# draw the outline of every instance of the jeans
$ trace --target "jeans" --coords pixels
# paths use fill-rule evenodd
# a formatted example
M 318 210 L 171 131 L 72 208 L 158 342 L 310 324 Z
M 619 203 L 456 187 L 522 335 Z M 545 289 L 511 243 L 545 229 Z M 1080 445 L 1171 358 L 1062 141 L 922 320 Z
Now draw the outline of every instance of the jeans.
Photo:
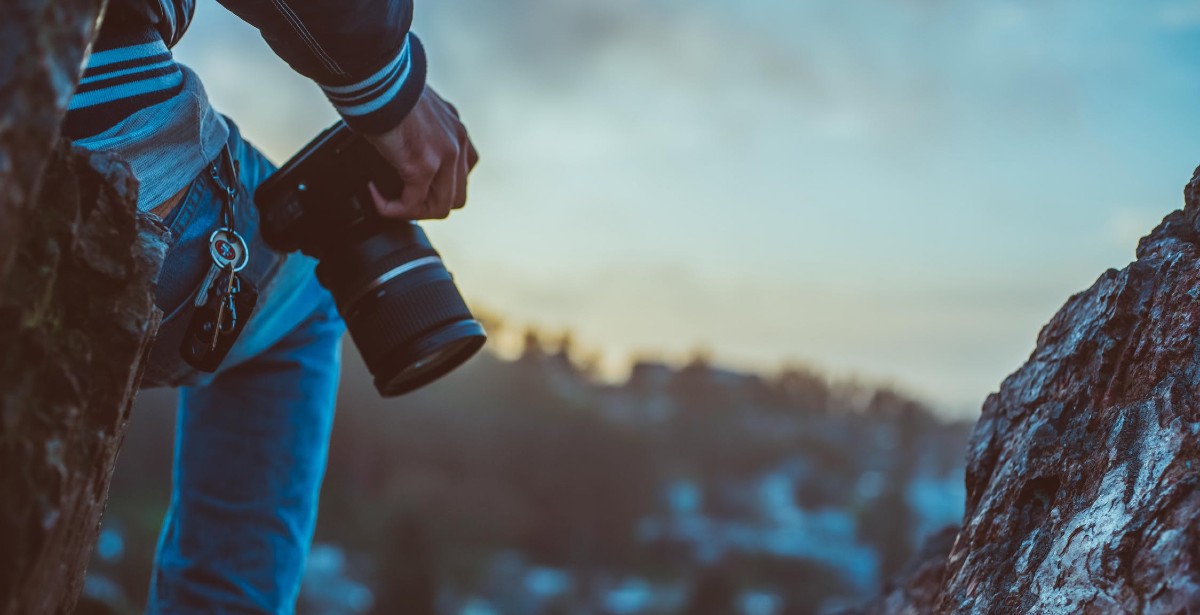
M 146 368 L 143 386 L 178 386 L 180 390 L 171 499 L 158 546 L 147 611 L 152 614 L 205 613 L 292 613 L 315 523 L 319 488 L 324 474 L 340 368 L 340 342 L 345 329 L 329 294 L 314 278 L 315 260 L 297 253 L 283 255 L 265 246 L 258 230 L 258 214 L 252 202 L 253 189 L 275 168 L 241 137 L 229 120 L 228 148 L 237 164 L 239 183 L 235 206 L 237 228 L 250 245 L 250 261 L 242 272 L 261 292 L 257 308 L 216 374 L 195 372 L 180 359 L 179 347 L 197 289 L 212 262 L 208 253 L 208 237 L 219 224 L 223 194 L 205 171 L 193 181 L 182 201 L 165 221 L 154 220 L 168 249 L 155 297 L 165 316 Z

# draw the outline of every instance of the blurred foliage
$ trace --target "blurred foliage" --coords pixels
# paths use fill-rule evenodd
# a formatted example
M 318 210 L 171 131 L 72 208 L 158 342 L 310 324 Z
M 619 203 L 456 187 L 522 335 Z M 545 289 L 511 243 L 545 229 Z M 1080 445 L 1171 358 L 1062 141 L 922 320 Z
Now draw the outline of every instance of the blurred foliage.
M 812 371 L 793 366 L 773 375 L 742 374 L 720 369 L 701 356 L 679 368 L 644 360 L 619 384 L 600 382 L 575 357 L 569 340 L 548 344 L 546 335 L 529 332 L 521 356 L 507 361 L 486 353 L 443 381 L 399 400 L 379 400 L 353 348 L 349 346 L 315 542 L 337 548 L 313 559 L 336 568 L 337 583 L 310 569 L 298 612 L 435 614 L 716 613 L 814 613 L 867 597 L 906 560 L 931 525 L 957 521 L 967 425 L 942 421 L 924 406 L 893 391 L 847 382 L 835 383 Z M 120 536 L 120 553 L 97 551 L 88 590 L 126 613 L 144 600 L 158 527 L 169 495 L 173 395 L 168 391 L 143 391 L 113 484 L 105 534 Z M 944 485 L 946 503 L 923 507 L 920 485 Z

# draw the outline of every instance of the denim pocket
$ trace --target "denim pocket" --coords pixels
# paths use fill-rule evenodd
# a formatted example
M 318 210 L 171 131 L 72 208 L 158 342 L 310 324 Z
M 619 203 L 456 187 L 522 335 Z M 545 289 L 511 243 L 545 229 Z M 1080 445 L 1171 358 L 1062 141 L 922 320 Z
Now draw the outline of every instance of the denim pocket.
M 143 387 L 192 385 L 205 383 L 209 375 L 194 369 L 181 359 L 180 349 L 189 325 L 197 293 L 213 263 L 209 251 L 209 239 L 213 231 L 222 226 L 222 208 L 226 193 L 217 187 L 205 170 L 192 184 L 169 225 L 172 242 L 168 250 L 157 282 L 156 303 L 163 312 L 163 318 L 143 379 Z M 259 217 L 250 190 L 244 184 L 239 187 L 234 206 L 235 228 L 247 241 L 250 257 L 245 267 L 239 273 L 243 280 L 256 286 L 262 296 L 277 272 L 285 256 L 264 244 L 259 231 Z
M 156 285 L 155 303 L 163 313 L 163 323 L 176 317 L 189 303 L 209 264 L 207 241 L 192 229 L 203 226 L 206 210 L 211 209 L 211 191 L 206 190 L 204 176 L 194 179 L 174 211 L 162 222 L 169 234 L 169 245 Z
M 208 252 L 208 235 L 217 223 L 220 205 L 206 177 L 206 170 L 191 182 L 184 197 L 164 223 L 170 241 L 156 284 L 155 303 L 164 314 L 143 377 L 143 387 L 176 386 L 192 373 L 191 369 L 180 357 L 179 352 L 195 296 L 212 262 Z

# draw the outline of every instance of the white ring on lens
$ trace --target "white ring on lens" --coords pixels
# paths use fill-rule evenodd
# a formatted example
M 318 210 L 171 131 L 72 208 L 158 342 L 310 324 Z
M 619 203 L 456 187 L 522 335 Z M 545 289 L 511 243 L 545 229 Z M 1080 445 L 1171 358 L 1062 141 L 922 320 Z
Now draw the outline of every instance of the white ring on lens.
M 362 298 L 381 286 L 401 275 L 422 267 L 442 263 L 439 256 L 427 256 L 400 265 L 379 276 L 348 301 L 343 309 L 343 314 L 349 314 Z

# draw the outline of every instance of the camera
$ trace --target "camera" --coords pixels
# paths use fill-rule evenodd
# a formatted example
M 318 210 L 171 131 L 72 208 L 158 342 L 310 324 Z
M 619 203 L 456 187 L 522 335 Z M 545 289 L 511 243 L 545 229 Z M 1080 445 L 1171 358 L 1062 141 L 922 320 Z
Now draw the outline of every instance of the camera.
M 316 274 L 320 283 L 330 291 L 380 394 L 387 398 L 411 392 L 453 371 L 478 351 L 486 340 L 485 331 L 469 310 L 451 276 L 423 230 L 415 223 L 384 218 L 377 213 L 368 186 L 369 181 L 387 198 L 397 198 L 403 186 L 394 168 L 366 141 L 340 121 L 315 138 L 258 187 L 253 198 L 259 210 L 262 237 L 270 247 L 287 252 L 298 250 L 317 259 Z

